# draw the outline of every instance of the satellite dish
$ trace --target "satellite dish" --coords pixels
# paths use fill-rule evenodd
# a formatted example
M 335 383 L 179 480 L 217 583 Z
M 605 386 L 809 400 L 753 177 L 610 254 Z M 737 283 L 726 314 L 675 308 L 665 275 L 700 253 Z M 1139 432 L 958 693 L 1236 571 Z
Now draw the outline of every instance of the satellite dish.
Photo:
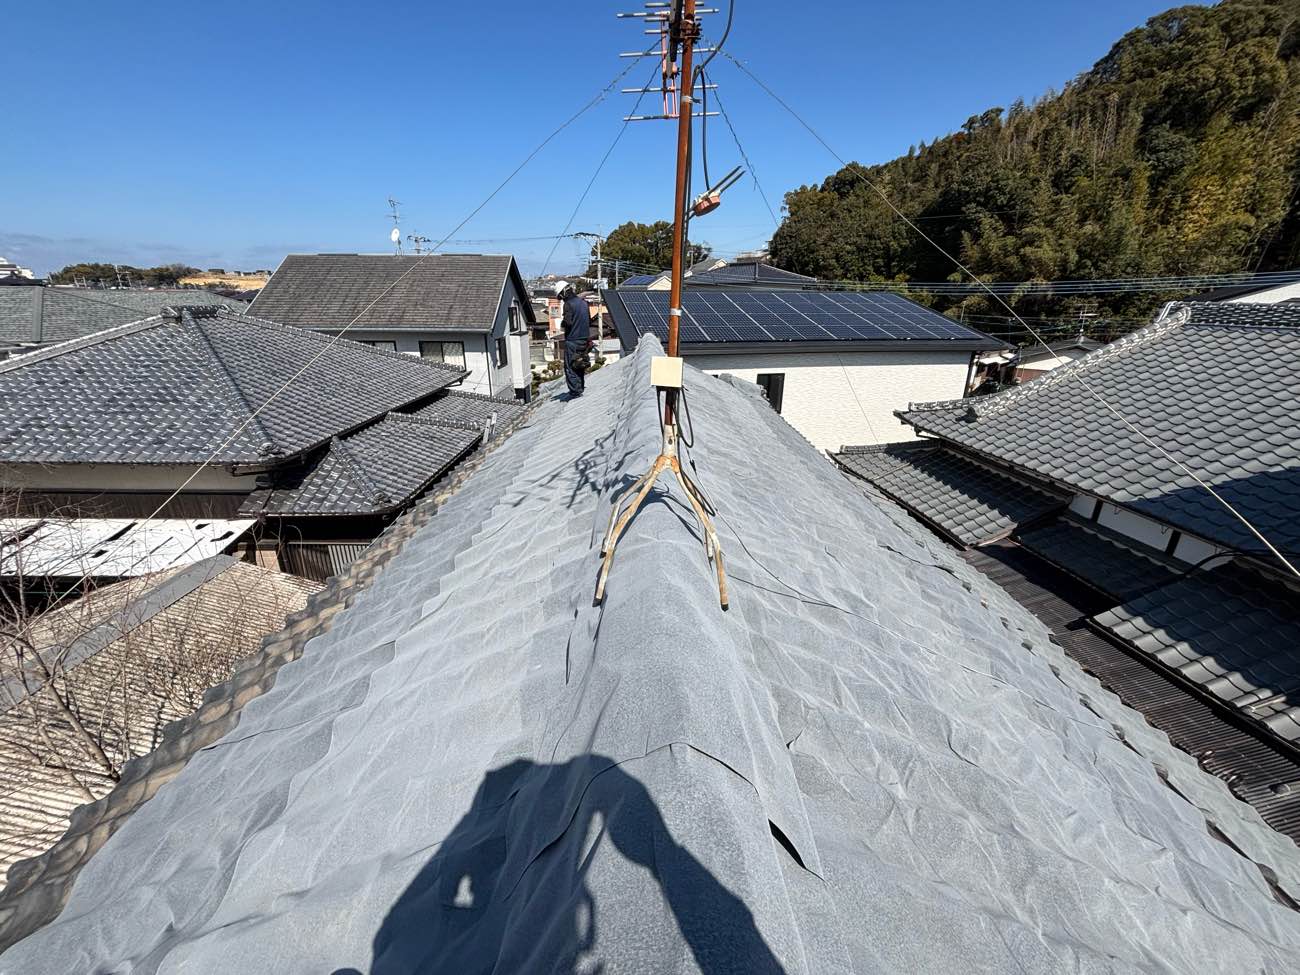
M 398 243 L 401 237 L 400 232 L 398 228 L 394 227 L 390 233 L 390 240 L 394 243 Z

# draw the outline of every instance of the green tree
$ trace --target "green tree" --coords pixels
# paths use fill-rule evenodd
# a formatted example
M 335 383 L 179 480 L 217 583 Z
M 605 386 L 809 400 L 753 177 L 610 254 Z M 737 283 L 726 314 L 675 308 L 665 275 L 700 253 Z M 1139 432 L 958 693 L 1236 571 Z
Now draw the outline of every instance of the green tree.
M 670 268 L 672 261 L 672 223 L 668 221 L 659 221 L 652 224 L 645 224 L 629 221 L 618 227 L 608 235 L 601 248 L 602 259 L 624 261 L 643 266 L 664 269 Z M 704 260 L 711 252 L 707 245 L 688 242 L 687 255 L 687 265 Z M 592 262 L 587 271 L 588 276 L 595 276 L 595 247 L 591 252 Z
M 960 277 L 959 269 L 904 225 L 860 179 L 864 174 L 933 239 L 978 274 L 994 280 L 1038 280 L 1216 273 L 1295 266 L 1300 260 L 1300 11 L 1295 0 L 1225 0 L 1217 5 L 1172 8 L 1125 35 L 1090 71 L 1029 105 L 1020 102 L 974 115 L 958 131 L 875 167 L 851 164 L 814 186 L 801 186 L 786 195 L 786 217 L 771 241 L 772 261 L 782 267 L 830 279 L 948 280 Z M 1104 296 L 1094 310 L 1111 315 L 1143 316 L 1168 295 Z M 1078 299 L 1026 295 L 1012 301 L 1023 314 L 1058 315 L 1071 311 Z M 967 313 L 997 310 L 977 295 L 960 303 Z

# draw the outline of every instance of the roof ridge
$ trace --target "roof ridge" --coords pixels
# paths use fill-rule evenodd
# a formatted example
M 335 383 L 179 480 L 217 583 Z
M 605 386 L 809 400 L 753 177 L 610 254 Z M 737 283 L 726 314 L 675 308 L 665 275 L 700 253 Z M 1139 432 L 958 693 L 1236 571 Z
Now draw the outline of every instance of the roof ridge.
M 1079 374 L 1127 353 L 1186 325 L 1190 320 L 1190 312 L 1180 303 L 1171 302 L 1164 307 L 1153 323 L 1122 337 L 1083 357 L 1052 370 L 1045 375 L 1019 387 L 982 397 L 966 397 L 953 400 L 909 403 L 907 409 L 896 413 L 951 411 L 964 408 L 973 412 L 973 419 L 979 419 L 997 414 L 1040 392 L 1074 378 Z
M 12 356 L 0 363 L 0 374 L 16 370 L 21 367 L 48 360 L 120 337 L 136 333 L 165 323 L 164 317 L 159 313 L 53 345 L 26 353 Z
M 284 446 L 276 443 L 272 435 L 260 418 L 260 412 L 267 404 L 254 408 L 247 397 L 204 328 L 198 324 L 200 318 L 191 314 L 186 309 L 181 316 L 182 327 L 191 326 L 200 336 L 209 353 L 209 358 L 216 363 L 224 379 L 227 390 L 247 413 L 248 422 L 244 429 L 254 425 L 261 433 L 261 442 L 258 448 L 259 455 L 264 457 L 281 456 L 290 453 Z M 201 316 L 205 319 L 223 317 L 219 314 L 210 316 Z
M 391 504 L 393 499 L 370 477 L 360 459 L 354 456 L 346 443 L 347 437 L 334 436 L 331 440 L 328 452 L 336 455 L 340 464 L 346 469 L 349 475 L 367 494 L 369 501 L 374 505 Z M 352 436 L 378 427 L 384 420 L 348 435 Z

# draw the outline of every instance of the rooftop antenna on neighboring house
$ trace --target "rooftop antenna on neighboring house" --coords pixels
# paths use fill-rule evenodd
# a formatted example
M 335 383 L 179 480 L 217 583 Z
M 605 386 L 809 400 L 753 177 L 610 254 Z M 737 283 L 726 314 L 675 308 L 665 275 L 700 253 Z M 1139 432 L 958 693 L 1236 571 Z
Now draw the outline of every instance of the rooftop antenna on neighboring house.
M 413 245 L 414 254 L 418 256 L 423 254 L 423 245 L 432 242 L 432 239 L 418 234 L 412 234 L 407 236 L 407 240 L 411 241 Z
M 402 253 L 402 238 L 400 228 L 400 215 L 399 210 L 400 202 L 389 196 L 388 201 L 391 211 L 391 217 L 394 225 L 390 233 L 390 241 L 394 244 L 396 249 L 395 253 L 400 256 Z
M 602 546 L 603 561 L 595 594 L 597 603 L 602 600 L 619 538 L 661 474 L 670 469 L 679 482 L 701 525 L 707 556 L 716 570 L 720 603 L 725 610 L 729 602 L 721 548 L 709 512 L 714 509 L 701 490 L 683 469 L 678 454 L 679 437 L 678 405 L 690 428 L 683 381 L 683 361 L 678 353 L 688 212 L 694 204 L 689 200 L 690 152 L 693 119 L 703 116 L 693 110 L 697 80 L 702 82 L 693 66 L 694 53 L 713 53 L 716 49 L 695 49 L 701 33 L 697 15 L 717 11 L 697 9 L 695 0 L 645 2 L 645 10 L 617 16 L 638 19 L 650 26 L 644 33 L 661 37 L 663 116 L 628 116 L 628 121 L 656 118 L 674 118 L 678 121 L 673 230 L 672 272 L 667 337 L 667 357 L 656 357 L 651 364 L 651 382 L 663 400 L 661 450 L 649 471 L 616 497 Z M 631 494 L 633 501 L 623 508 L 623 501 Z M 693 429 L 685 444 L 693 443 Z

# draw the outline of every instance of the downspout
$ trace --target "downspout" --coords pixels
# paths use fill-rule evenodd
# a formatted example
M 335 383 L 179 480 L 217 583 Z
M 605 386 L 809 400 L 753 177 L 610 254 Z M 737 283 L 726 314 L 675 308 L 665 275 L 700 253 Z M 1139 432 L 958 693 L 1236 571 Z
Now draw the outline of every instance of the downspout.
M 978 354 L 978 350 L 971 352 L 968 364 L 968 370 L 963 392 L 963 398 L 970 396 L 974 373 L 976 366 L 976 361 Z
M 491 337 L 490 332 L 485 335 L 484 341 L 485 357 L 485 363 L 489 389 L 489 396 L 493 396 L 492 377 L 493 367 L 489 344 Z

